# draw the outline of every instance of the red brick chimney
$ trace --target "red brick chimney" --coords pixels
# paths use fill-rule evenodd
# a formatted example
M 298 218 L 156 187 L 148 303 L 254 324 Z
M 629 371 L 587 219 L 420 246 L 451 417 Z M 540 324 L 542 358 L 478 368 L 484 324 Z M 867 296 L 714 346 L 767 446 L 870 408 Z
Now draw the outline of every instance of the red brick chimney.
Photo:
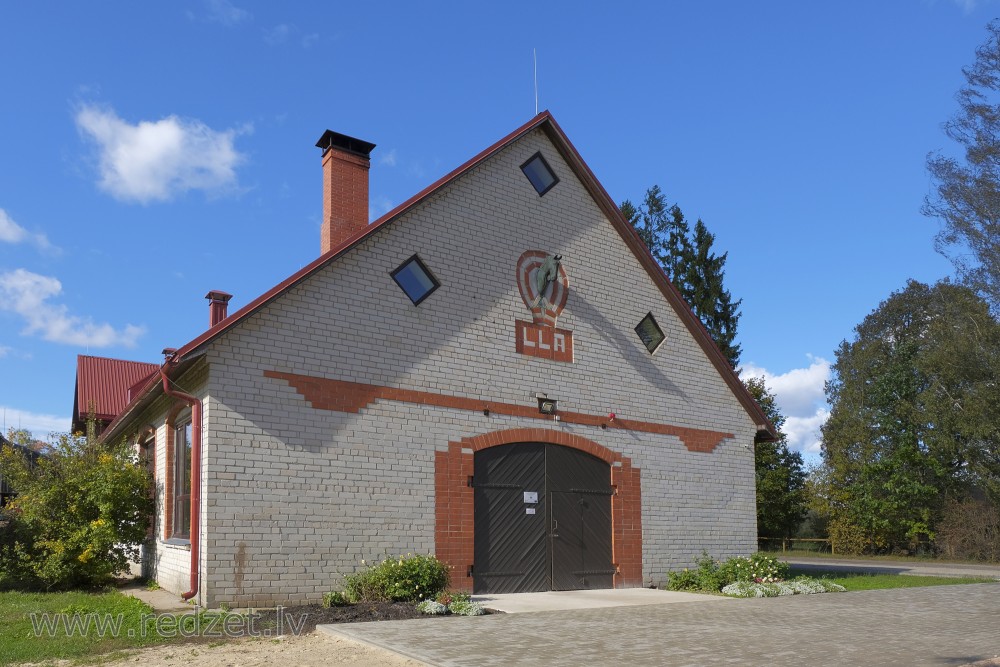
M 323 198 L 324 206 L 321 239 L 321 254 L 324 254 L 367 227 L 369 220 L 369 182 L 370 154 L 375 145 L 361 140 L 327 130 L 316 145 L 323 149 Z
M 205 298 L 210 301 L 210 329 L 227 317 L 228 302 L 232 297 L 232 295 L 221 291 L 213 290 L 208 293 Z

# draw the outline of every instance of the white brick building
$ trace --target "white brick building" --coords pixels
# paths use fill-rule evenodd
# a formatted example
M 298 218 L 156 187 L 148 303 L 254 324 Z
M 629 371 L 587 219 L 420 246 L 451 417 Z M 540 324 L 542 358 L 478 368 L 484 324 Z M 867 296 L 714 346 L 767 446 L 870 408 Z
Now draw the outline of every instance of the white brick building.
M 750 553 L 756 541 L 753 443 L 771 434 L 766 419 L 551 116 L 545 112 L 379 220 L 367 225 L 368 143 L 329 132 L 324 135 L 324 225 L 321 257 L 236 313 L 226 316 L 227 294 L 210 292 L 217 324 L 172 354 L 105 432 L 105 437 L 128 437 L 153 452 L 159 510 L 148 563 L 163 589 L 191 594 L 202 605 L 258 606 L 316 601 L 364 559 L 408 552 L 434 553 L 453 566 L 453 587 L 483 591 L 644 585 L 663 581 L 669 569 L 690 564 L 704 550 L 719 556 Z

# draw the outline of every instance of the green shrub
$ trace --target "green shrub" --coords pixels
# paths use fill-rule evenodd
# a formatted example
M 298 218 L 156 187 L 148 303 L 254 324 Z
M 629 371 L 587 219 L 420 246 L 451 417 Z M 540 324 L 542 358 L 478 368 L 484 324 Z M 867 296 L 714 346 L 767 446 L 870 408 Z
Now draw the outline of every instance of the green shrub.
M 830 541 L 834 553 L 849 555 L 860 555 L 868 553 L 880 553 L 885 550 L 887 544 L 883 537 L 871 534 L 861 526 L 847 518 L 839 517 L 831 520 L 828 527 Z
M 408 554 L 397 558 L 388 557 L 384 560 L 353 574 L 345 576 L 345 595 L 351 602 L 366 601 L 414 601 L 434 598 L 448 587 L 449 579 L 448 567 L 431 555 L 425 556 Z
M 694 590 L 713 591 L 718 591 L 728 582 L 724 580 L 726 575 L 720 572 L 719 564 L 709 555 L 703 551 L 702 555 L 696 562 L 696 567 L 693 571 L 686 568 L 681 572 L 672 572 L 668 573 L 667 589 L 678 591 Z
M 481 604 L 467 599 L 465 600 L 454 600 L 448 607 L 448 612 L 458 615 L 471 616 L 484 615 L 485 611 Z
M 696 591 L 719 592 L 726 586 L 735 582 L 775 582 L 788 578 L 789 566 L 773 557 L 763 553 L 756 553 L 749 557 L 733 557 L 720 564 L 705 552 L 701 556 L 696 562 L 696 567 L 693 571 L 688 569 L 668 573 L 667 589 L 677 591 Z
M 434 600 L 429 599 L 418 603 L 417 609 L 425 614 L 438 615 L 450 614 L 470 616 L 482 615 L 486 613 L 484 608 L 480 603 L 472 601 L 470 594 L 462 592 L 441 591 Z
M 153 508 L 149 490 L 151 482 L 144 467 L 135 462 L 132 449 L 123 441 L 115 445 L 79 436 L 60 435 L 46 454 L 33 463 L 15 448 L 4 448 L 0 453 L 0 473 L 18 493 L 6 510 L 7 526 L 0 535 L 0 586 L 51 590 L 100 585 L 128 570 L 129 562 L 138 558 L 140 545 L 145 541 L 148 522 Z
M 696 570 L 690 570 L 686 568 L 681 571 L 673 571 L 668 573 L 668 579 L 665 587 L 667 590 L 676 591 L 680 591 L 701 590 L 700 579 Z
M 448 608 L 445 604 L 432 600 L 425 600 L 417 604 L 417 609 L 422 613 L 430 615 L 446 615 L 448 612 Z
M 445 590 L 439 593 L 435 598 L 436 601 L 447 606 L 455 602 L 468 602 L 471 598 L 470 594 L 466 592 L 450 591 Z
M 325 608 L 345 606 L 351 603 L 350 601 L 344 593 L 337 591 L 332 591 L 324 594 L 322 604 Z
M 789 574 L 789 565 L 772 556 L 759 552 L 747 558 L 741 557 L 733 557 L 726 561 L 719 569 L 724 572 L 725 585 L 735 582 L 746 582 L 771 583 L 786 579 Z

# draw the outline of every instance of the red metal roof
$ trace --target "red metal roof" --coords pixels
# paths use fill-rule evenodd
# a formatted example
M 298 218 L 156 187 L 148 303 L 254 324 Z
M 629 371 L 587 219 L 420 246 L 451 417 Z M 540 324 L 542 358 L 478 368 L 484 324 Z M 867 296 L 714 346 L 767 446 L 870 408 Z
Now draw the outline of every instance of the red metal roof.
M 111 421 L 121 413 L 131 400 L 129 389 L 145 380 L 158 371 L 158 364 L 128 361 L 108 358 L 78 355 L 76 385 L 73 413 L 74 426 L 85 424 L 89 411 L 93 410 L 97 419 L 104 421 Z
M 622 215 L 619 209 L 548 111 L 543 111 L 526 123 L 440 179 L 370 224 L 365 229 L 350 237 L 248 304 L 180 348 L 169 363 L 177 363 L 287 291 L 344 254 L 359 243 L 485 160 L 536 128 L 543 130 L 580 179 L 693 336 L 760 431 L 758 435 L 764 439 L 777 438 L 777 432 L 716 345 L 705 328 L 675 287 L 669 281 L 633 227 Z M 151 378 L 133 392 L 133 404 L 157 386 L 158 379 Z M 117 418 L 109 427 L 110 432 L 119 426 Z M 123 406 L 134 410 L 134 405 Z

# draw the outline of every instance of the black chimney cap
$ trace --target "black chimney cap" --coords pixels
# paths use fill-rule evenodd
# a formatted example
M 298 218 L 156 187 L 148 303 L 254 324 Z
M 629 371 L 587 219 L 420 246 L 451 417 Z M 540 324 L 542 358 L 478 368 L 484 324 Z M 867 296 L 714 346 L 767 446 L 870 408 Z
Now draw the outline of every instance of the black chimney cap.
M 375 148 L 375 144 L 371 143 L 329 130 L 325 132 L 316 144 L 316 146 L 322 148 L 325 154 L 328 149 L 335 148 L 367 158 L 370 156 L 371 151 Z

